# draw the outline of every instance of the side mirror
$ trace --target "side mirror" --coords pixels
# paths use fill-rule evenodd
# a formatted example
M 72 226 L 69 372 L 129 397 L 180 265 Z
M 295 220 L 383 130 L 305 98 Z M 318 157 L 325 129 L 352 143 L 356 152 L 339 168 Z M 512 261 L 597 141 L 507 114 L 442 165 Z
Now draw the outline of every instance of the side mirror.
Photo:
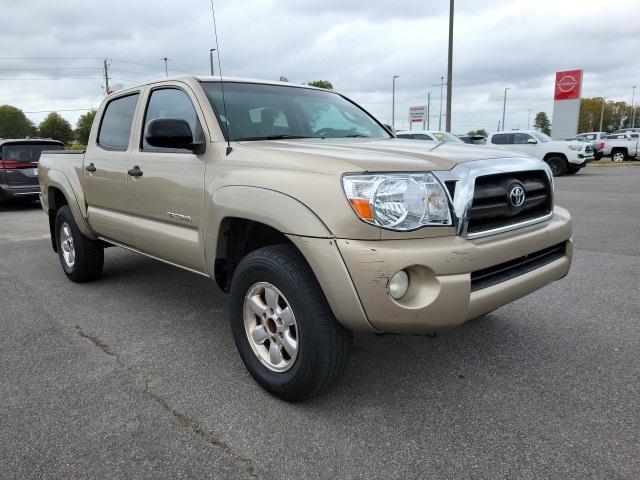
M 194 143 L 193 136 L 189 123 L 185 119 L 167 118 L 158 118 L 150 121 L 147 126 L 145 132 L 145 139 L 148 144 L 154 147 L 180 149 L 186 149 L 198 154 L 204 153 L 205 149 L 205 142 L 200 142 Z
M 534 138 L 530 138 L 527 140 L 527 144 L 536 144 L 538 143 L 537 140 L 533 139 Z

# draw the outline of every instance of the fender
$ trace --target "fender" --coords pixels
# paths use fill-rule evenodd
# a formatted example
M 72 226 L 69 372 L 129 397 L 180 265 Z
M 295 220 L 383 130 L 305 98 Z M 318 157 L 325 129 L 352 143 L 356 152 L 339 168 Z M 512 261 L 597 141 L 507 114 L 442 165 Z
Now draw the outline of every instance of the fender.
M 214 272 L 214 264 L 218 247 L 218 234 L 222 221 L 228 217 L 236 217 L 259 222 L 267 225 L 285 234 L 321 238 L 329 238 L 333 237 L 332 233 L 313 211 L 305 205 L 292 197 L 277 191 L 258 187 L 239 185 L 223 186 L 214 192 L 211 199 L 205 208 L 205 217 L 204 236 L 206 260 L 209 272 Z
M 56 188 L 61 191 L 66 198 L 74 219 L 80 230 L 84 235 L 94 240 L 98 239 L 90 228 L 85 215 L 86 211 L 82 188 L 78 185 L 79 189 L 74 190 L 70 181 L 66 175 L 61 170 L 53 170 L 51 169 L 46 171 L 46 179 L 45 183 L 47 187 L 47 206 L 51 207 L 53 203 L 53 198 L 49 197 L 51 193 L 51 188 Z

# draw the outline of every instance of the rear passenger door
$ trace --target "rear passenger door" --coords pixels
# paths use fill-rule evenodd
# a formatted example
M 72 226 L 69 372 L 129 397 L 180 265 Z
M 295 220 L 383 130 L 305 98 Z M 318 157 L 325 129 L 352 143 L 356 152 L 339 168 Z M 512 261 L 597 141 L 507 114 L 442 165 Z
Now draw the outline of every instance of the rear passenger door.
M 157 118 L 185 119 L 189 124 L 195 141 L 202 140 L 209 146 L 203 127 L 204 119 L 193 94 L 186 87 L 166 85 L 149 90 L 146 95 L 144 112 L 140 126 L 137 130 L 136 146 L 127 169 L 142 172 L 141 176 L 127 176 L 127 195 L 132 224 L 132 245 L 145 253 L 200 272 L 205 272 L 205 263 L 201 229 L 204 205 L 204 185 L 206 154 L 197 155 L 189 150 L 152 147 L 145 141 L 145 130 L 150 121 Z
M 140 95 L 139 91 L 111 98 L 102 110 L 97 135 L 90 138 L 84 162 L 82 175 L 89 222 L 93 230 L 99 235 L 124 244 L 130 244 L 131 238 L 130 234 L 131 218 L 129 214 L 126 195 L 126 182 L 128 165 L 130 160 L 132 128 Z

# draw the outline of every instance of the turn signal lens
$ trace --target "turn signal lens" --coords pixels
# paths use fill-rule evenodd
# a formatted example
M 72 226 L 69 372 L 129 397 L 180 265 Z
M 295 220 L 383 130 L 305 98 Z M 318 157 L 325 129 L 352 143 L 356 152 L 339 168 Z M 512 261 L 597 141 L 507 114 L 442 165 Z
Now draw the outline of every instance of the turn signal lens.
M 373 213 L 372 208 L 368 200 L 364 199 L 354 198 L 356 199 L 350 199 L 350 202 L 355 212 L 361 220 L 372 221 L 373 219 Z

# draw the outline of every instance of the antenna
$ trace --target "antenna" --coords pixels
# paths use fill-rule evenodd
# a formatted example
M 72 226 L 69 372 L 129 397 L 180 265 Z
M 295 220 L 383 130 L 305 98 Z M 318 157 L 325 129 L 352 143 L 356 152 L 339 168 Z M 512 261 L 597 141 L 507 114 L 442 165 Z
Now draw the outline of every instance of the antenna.
M 229 132 L 228 125 L 228 119 L 225 98 L 224 87 L 224 83 L 222 75 L 221 63 L 220 58 L 220 51 L 218 39 L 217 30 L 213 0 L 210 0 L 213 22 L 217 56 L 218 64 L 218 68 L 220 76 L 221 81 L 220 79 L 223 107 L 225 119 L 225 126 L 227 143 L 226 154 L 227 156 L 231 153 L 232 149 L 230 142 Z

